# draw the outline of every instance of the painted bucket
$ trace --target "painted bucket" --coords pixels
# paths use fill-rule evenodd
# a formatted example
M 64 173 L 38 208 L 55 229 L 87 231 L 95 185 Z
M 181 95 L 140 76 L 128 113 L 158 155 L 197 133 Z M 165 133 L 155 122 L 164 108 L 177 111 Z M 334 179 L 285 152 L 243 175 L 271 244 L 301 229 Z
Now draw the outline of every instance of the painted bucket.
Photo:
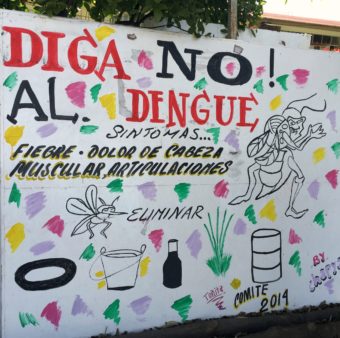
M 105 247 L 102 247 L 100 253 L 100 257 L 104 274 L 104 276 L 101 280 L 105 279 L 107 288 L 109 290 L 126 290 L 134 287 L 137 279 L 140 261 L 144 252 L 145 252 L 146 246 L 144 243 L 139 250 L 127 249 L 122 249 L 107 251 Z
M 252 233 L 251 239 L 252 261 L 252 280 L 256 283 L 267 283 L 279 280 L 282 276 L 282 265 L 281 232 L 275 229 L 259 229 Z

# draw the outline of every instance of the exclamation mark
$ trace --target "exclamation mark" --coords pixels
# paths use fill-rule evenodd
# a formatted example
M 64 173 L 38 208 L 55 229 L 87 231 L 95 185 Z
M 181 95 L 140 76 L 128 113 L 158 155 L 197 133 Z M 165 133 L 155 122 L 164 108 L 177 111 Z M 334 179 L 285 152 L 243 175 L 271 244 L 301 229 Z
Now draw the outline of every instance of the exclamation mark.
M 273 78 L 274 74 L 274 50 L 272 47 L 270 50 L 270 78 Z M 272 89 L 275 85 L 274 81 L 270 81 L 269 84 L 269 85 Z

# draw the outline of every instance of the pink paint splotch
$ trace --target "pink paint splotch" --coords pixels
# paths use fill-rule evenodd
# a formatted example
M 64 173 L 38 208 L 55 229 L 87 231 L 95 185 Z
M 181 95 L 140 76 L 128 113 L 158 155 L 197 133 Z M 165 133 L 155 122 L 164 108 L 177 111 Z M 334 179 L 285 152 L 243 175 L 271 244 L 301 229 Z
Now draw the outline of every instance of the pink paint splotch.
M 298 236 L 294 230 L 295 229 L 290 229 L 289 236 L 289 240 L 288 240 L 290 244 L 297 244 L 302 242 L 302 240 L 300 236 Z
M 202 248 L 201 234 L 200 233 L 197 229 L 193 231 L 193 232 L 185 242 L 190 252 L 191 256 L 197 259 L 198 255 Z
M 236 66 L 234 62 L 231 62 L 226 65 L 226 70 L 228 75 L 233 76 Z
M 265 67 L 264 66 L 260 66 L 256 68 L 256 77 L 261 77 L 262 75 L 265 71 Z
M 46 228 L 53 233 L 58 235 L 61 238 L 64 230 L 64 221 L 60 216 L 56 215 L 47 221 L 43 226 L 43 228 L 47 227 Z
M 162 240 L 164 233 L 163 229 L 159 229 L 157 230 L 153 230 L 153 231 L 149 233 L 148 237 L 151 241 L 155 248 L 157 252 L 159 252 L 161 248 L 162 244 Z
M 87 305 L 79 295 L 76 295 L 76 297 L 73 304 L 71 314 L 74 316 L 81 314 L 92 315 L 93 317 L 93 312 L 89 309 Z
M 58 329 L 62 313 L 61 309 L 58 305 L 57 301 L 53 301 L 45 306 L 41 313 L 41 317 L 46 319 L 53 324 L 56 330 Z
M 26 214 L 28 217 L 30 219 L 36 215 L 42 210 L 45 208 L 46 198 L 44 192 L 36 192 L 25 197 L 26 206 L 25 210 Z
M 143 194 L 144 198 L 150 200 L 154 201 L 156 198 L 157 193 L 157 189 L 155 183 L 151 181 L 137 186 L 137 189 Z
M 320 188 L 320 183 L 316 180 L 314 180 L 309 186 L 307 189 L 311 198 L 315 199 L 316 201 L 318 198 L 318 196 Z
M 67 95 L 70 99 L 72 104 L 80 108 L 84 108 L 85 106 L 85 99 L 86 83 L 83 81 L 79 81 L 70 84 L 65 88 Z
M 335 169 L 330 171 L 325 175 L 325 177 L 330 184 L 333 189 L 336 189 L 338 185 L 338 176 L 339 170 Z
M 303 85 L 307 83 L 308 79 L 308 77 L 310 73 L 308 70 L 304 69 L 295 69 L 294 71 L 293 69 L 294 81 L 299 85 Z
M 229 192 L 228 185 L 229 183 L 223 180 L 221 180 L 215 185 L 214 190 L 214 195 L 217 197 L 223 198 L 227 198 Z
M 147 54 L 146 52 L 142 50 L 138 56 L 138 57 L 137 61 L 139 66 L 148 70 L 154 69 L 153 68 L 153 64 L 151 59 Z

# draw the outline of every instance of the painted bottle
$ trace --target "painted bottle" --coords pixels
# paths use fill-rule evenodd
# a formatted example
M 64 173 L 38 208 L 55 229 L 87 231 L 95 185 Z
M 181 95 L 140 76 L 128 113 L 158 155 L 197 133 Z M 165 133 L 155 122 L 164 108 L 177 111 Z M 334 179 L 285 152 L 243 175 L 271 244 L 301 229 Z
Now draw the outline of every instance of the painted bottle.
M 163 268 L 163 285 L 168 288 L 176 288 L 182 285 L 182 266 L 181 261 L 178 256 L 178 240 L 174 239 L 168 240 L 168 256 L 164 263 Z

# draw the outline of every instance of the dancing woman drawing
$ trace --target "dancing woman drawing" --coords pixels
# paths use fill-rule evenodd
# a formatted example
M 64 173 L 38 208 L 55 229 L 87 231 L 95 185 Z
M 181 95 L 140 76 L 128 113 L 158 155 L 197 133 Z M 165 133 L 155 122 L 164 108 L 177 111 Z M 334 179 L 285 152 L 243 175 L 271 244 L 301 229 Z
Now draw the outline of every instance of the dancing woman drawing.
M 249 143 L 247 149 L 247 153 L 249 157 L 254 158 L 254 163 L 248 167 L 248 187 L 246 193 L 233 199 L 229 204 L 236 205 L 251 199 L 255 190 L 260 190 L 255 199 L 257 200 L 275 192 L 281 188 L 288 180 L 292 175 L 292 180 L 288 207 L 284 215 L 296 218 L 302 218 L 308 209 L 297 211 L 294 205 L 305 179 L 304 175 L 294 157 L 294 150 L 302 151 L 310 140 L 315 139 L 319 139 L 327 135 L 324 131 L 321 123 L 309 125 L 306 132 L 303 134 L 306 118 L 302 115 L 304 110 L 310 110 L 316 112 L 323 112 L 326 108 L 326 101 L 322 103 L 323 107 L 318 109 L 312 108 L 309 101 L 317 95 L 314 94 L 307 98 L 293 101 L 283 110 L 282 115 L 275 115 L 269 118 L 265 125 L 264 132 Z M 321 106 L 318 101 L 317 105 Z

